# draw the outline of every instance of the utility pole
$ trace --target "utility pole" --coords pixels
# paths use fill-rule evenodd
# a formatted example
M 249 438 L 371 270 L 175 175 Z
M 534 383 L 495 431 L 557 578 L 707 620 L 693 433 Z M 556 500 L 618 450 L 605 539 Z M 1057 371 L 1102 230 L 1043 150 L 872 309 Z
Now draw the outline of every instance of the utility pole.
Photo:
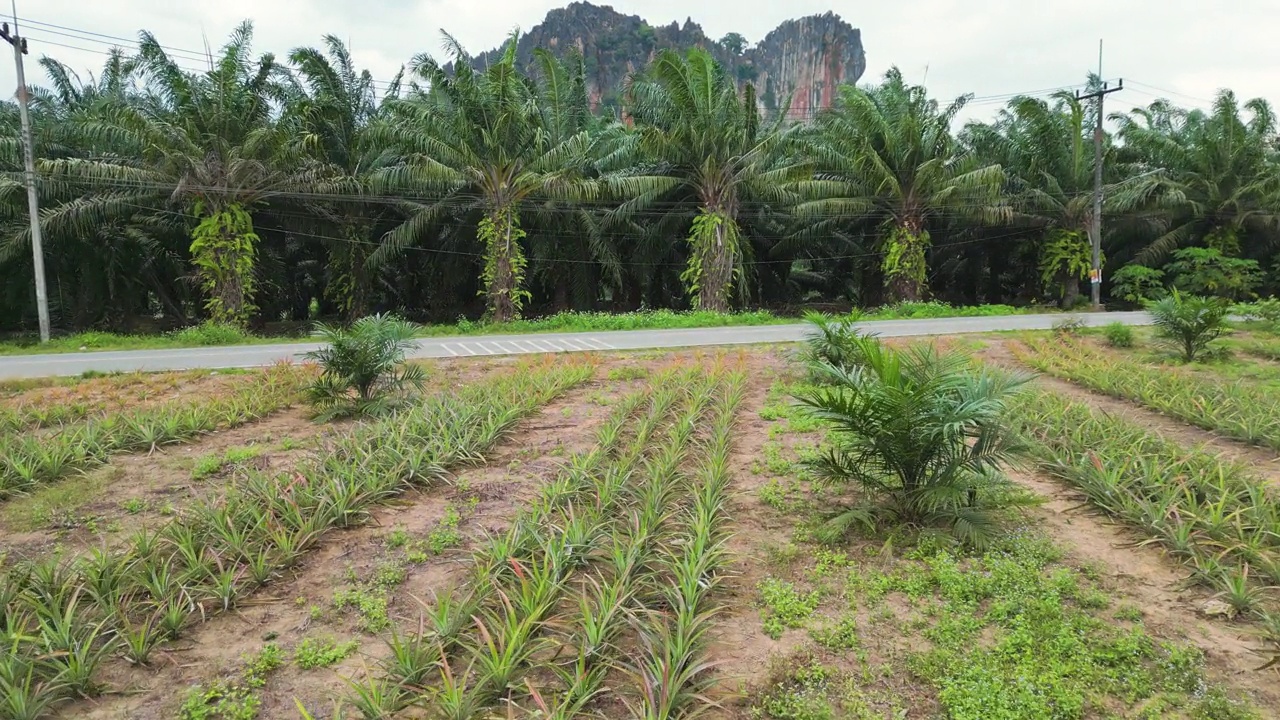
M 31 230 L 31 236 L 39 328 L 42 344 L 50 340 L 50 325 L 40 224 L 34 160 L 34 144 L 28 109 L 29 96 L 24 76 L 23 55 L 27 53 L 26 39 L 19 36 L 15 9 L 13 34 L 9 34 L 9 23 L 0 24 L 0 36 L 13 46 L 16 66 L 17 89 L 16 93 L 19 107 L 24 153 L 25 175 Z
M 1090 275 L 1091 287 L 1091 303 L 1094 310 L 1101 309 L 1101 235 L 1102 203 L 1104 116 L 1103 108 L 1105 95 L 1123 90 L 1123 78 L 1116 88 L 1109 88 L 1107 83 L 1102 80 L 1102 39 L 1099 43 L 1099 60 L 1098 79 L 1101 84 L 1098 90 L 1092 93 L 1082 95 L 1077 91 L 1076 100 L 1097 99 L 1096 126 L 1094 132 L 1095 157 L 1094 178 L 1093 207 L 1090 230 L 1092 251 L 1092 262 Z

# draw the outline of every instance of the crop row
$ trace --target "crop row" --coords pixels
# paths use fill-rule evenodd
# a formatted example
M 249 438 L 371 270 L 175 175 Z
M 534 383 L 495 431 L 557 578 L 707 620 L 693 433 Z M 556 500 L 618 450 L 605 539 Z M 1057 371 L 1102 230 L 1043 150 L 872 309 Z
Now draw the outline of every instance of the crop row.
M 506 533 L 493 538 L 476 552 L 470 580 L 429 607 L 418 633 L 391 638 L 392 651 L 379 676 L 357 684 L 351 700 L 366 717 L 378 717 L 417 704 L 447 718 L 477 717 L 502 705 L 539 717 L 569 719 L 593 708 L 614 717 L 669 718 L 706 709 L 702 693 L 710 679 L 705 637 L 714 611 L 708 600 L 724 558 L 724 507 L 728 490 L 728 454 L 734 411 L 741 398 L 742 375 L 721 368 L 708 373 L 675 370 L 655 377 L 651 386 L 622 401 L 598 433 L 596 447 L 574 457 Z
M 372 506 L 413 486 L 442 481 L 448 467 L 477 460 L 514 422 L 592 375 L 592 365 L 575 362 L 526 366 L 487 383 L 432 397 L 417 406 L 379 422 L 358 426 L 285 475 L 251 471 L 223 490 L 199 499 L 163 528 L 136 532 L 120 549 L 100 550 L 70 562 L 54 559 L 13 569 L 0 576 L 0 639 L 10 651 L 0 662 L 0 716 L 38 718 L 60 700 L 96 692 L 95 670 L 116 652 L 132 663 L 147 663 L 158 644 L 181 636 L 190 624 L 229 608 L 297 562 L 330 530 L 362 523 Z
M 176 401 L 161 406 L 94 418 L 49 433 L 29 432 L 19 436 L 0 436 L 0 500 L 28 490 L 35 485 L 57 479 L 75 470 L 82 470 L 102 464 L 112 455 L 132 451 L 152 451 L 163 445 L 182 441 L 216 429 L 232 427 L 256 420 L 297 402 L 310 372 L 300 366 L 280 364 L 262 372 L 247 376 L 228 396 Z
M 1280 361 L 1280 338 L 1260 336 L 1255 336 L 1247 339 L 1231 343 L 1236 347 L 1251 355 L 1272 361 Z
M 1184 448 L 1124 419 L 1103 413 L 1047 391 L 1030 391 L 1020 396 L 1013 406 L 1013 424 L 1028 441 L 1031 453 L 1044 470 L 1081 490 L 1095 506 L 1151 535 L 1173 556 L 1189 564 L 1194 579 L 1218 591 L 1234 612 L 1264 614 L 1267 603 L 1265 586 L 1280 584 L 1280 508 L 1272 488 L 1240 465 L 1227 462 L 1207 452 Z
M 207 371 L 154 374 L 133 373 L 86 380 L 69 387 L 56 387 L 33 391 L 0 404 L 0 433 L 57 426 L 80 421 L 92 416 L 122 411 L 133 404 L 145 402 L 175 389 L 181 385 L 209 375 Z
M 1024 345 L 1012 344 L 1013 351 L 1018 358 L 1039 370 L 1112 396 L 1141 403 L 1162 413 L 1239 440 L 1280 450 L 1280 415 L 1274 411 L 1280 404 L 1280 392 L 1264 384 L 1213 377 L 1170 366 L 1155 366 L 1091 347 L 1078 339 L 1059 337 L 1050 339 L 1027 340 Z

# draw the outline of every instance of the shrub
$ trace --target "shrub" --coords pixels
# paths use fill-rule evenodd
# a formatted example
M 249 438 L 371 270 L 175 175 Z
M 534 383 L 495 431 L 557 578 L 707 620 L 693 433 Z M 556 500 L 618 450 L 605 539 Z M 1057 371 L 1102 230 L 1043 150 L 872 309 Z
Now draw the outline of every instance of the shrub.
M 425 382 L 425 372 L 421 366 L 404 362 L 406 353 L 412 347 L 417 325 L 394 316 L 380 314 L 358 319 L 348 329 L 320 324 L 316 325 L 316 336 L 329 344 L 304 356 L 321 364 L 322 374 L 310 389 L 311 402 L 323 418 L 379 414 L 394 407 L 405 390 L 411 387 L 420 390 Z
M 1183 249 L 1174 253 L 1175 260 L 1166 266 L 1167 273 L 1173 278 L 1173 284 L 1179 291 L 1190 294 L 1212 296 L 1238 300 L 1254 297 L 1253 290 L 1262 282 L 1262 272 L 1257 261 L 1228 257 L 1216 249 L 1192 247 Z
M 1270 331 L 1275 332 L 1280 331 L 1280 299 L 1271 297 L 1264 300 L 1259 300 L 1252 303 L 1238 304 L 1232 308 L 1231 312 L 1242 317 L 1246 320 L 1264 323 Z
M 1217 299 L 1181 294 L 1175 290 L 1169 297 L 1150 304 L 1148 308 L 1152 316 L 1157 335 L 1174 348 L 1186 362 L 1192 362 L 1209 348 L 1210 344 L 1226 331 L 1225 321 L 1228 311 L 1226 305 Z
M 802 389 L 795 397 L 817 418 L 829 423 L 833 441 L 825 453 L 808 462 L 819 482 L 854 485 L 866 499 L 839 511 L 819 530 L 823 539 L 835 539 L 859 524 L 870 529 L 882 522 L 943 527 L 964 543 L 981 547 L 994 536 L 994 510 L 1027 501 L 1000 469 L 1016 449 L 1016 441 L 1004 422 L 1007 401 L 1031 376 L 974 368 L 966 356 L 917 347 L 901 352 L 886 347 L 873 338 L 853 338 L 861 363 L 847 369 L 823 363 L 812 370 L 827 377 L 829 385 Z
M 1139 307 L 1150 301 L 1160 299 L 1167 294 L 1164 284 L 1164 271 L 1135 264 L 1122 266 L 1112 277 L 1112 286 L 1110 296 Z
M 1134 334 L 1131 327 L 1119 322 L 1115 322 L 1107 325 L 1103 328 L 1103 333 L 1109 346 L 1119 348 L 1129 348 L 1134 346 Z
M 181 344 L 193 346 L 212 346 L 242 344 L 251 340 L 252 336 L 241 328 L 231 324 L 208 321 L 201 324 L 180 329 L 172 333 L 172 338 Z

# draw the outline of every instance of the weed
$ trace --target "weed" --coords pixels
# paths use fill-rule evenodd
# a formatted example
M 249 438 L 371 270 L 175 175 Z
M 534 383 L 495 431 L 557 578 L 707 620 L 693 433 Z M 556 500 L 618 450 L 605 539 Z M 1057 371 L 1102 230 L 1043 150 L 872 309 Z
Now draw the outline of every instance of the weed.
M 649 372 L 648 368 L 640 365 L 627 365 L 625 366 L 611 368 L 608 372 L 606 377 L 609 381 L 620 382 L 644 379 L 649 376 Z
M 276 644 L 268 643 L 256 654 L 247 659 L 239 677 L 235 679 L 220 678 L 206 685 L 197 685 L 189 690 L 178 712 L 179 720 L 255 720 L 262 702 L 258 692 L 265 684 L 268 676 L 285 662 L 283 652 Z
M 802 628 L 817 607 L 820 601 L 820 594 L 816 591 L 803 593 L 791 583 L 773 578 L 768 578 L 761 583 L 758 588 L 764 610 L 764 628 L 767 635 L 774 639 L 779 639 L 786 628 Z
M 439 555 L 448 549 L 461 545 L 462 537 L 458 530 L 458 526 L 462 518 L 455 506 L 451 504 L 445 507 L 445 515 L 429 533 L 426 540 L 429 551 L 434 555 Z
M 308 637 L 303 639 L 295 651 L 294 660 L 299 667 L 305 670 L 331 666 L 351 655 L 357 648 L 359 644 L 356 640 L 338 643 L 331 638 Z
M 1072 336 L 1081 334 L 1087 326 L 1083 318 L 1076 316 L 1069 316 L 1056 321 L 1052 325 L 1052 333 L 1059 336 Z
M 401 527 L 395 527 L 386 537 L 385 543 L 388 548 L 402 548 L 409 544 L 411 537 L 405 528 Z
M 848 650 L 858 647 L 859 641 L 856 620 L 852 615 L 845 615 L 840 617 L 834 625 L 829 625 L 810 629 L 810 635 L 816 643 L 825 648 L 832 650 Z
M 147 509 L 147 500 L 140 498 L 130 498 L 120 503 L 120 507 L 128 514 L 137 514 L 142 512 Z
M 1120 348 L 1130 348 L 1134 346 L 1135 342 L 1133 329 L 1129 326 L 1118 322 L 1105 325 L 1102 331 L 1107 342 L 1111 347 Z

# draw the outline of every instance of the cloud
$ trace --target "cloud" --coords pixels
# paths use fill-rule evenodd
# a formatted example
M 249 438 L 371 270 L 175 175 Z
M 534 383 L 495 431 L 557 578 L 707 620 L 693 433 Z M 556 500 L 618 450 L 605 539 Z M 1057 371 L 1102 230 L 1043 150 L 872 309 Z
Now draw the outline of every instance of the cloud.
M 1098 37 L 1105 37 L 1105 75 L 1141 82 L 1108 99 L 1122 108 L 1148 104 L 1156 95 L 1176 93 L 1173 99 L 1187 105 L 1205 105 L 1219 88 L 1232 87 L 1242 99 L 1261 96 L 1280 104 L 1280 59 L 1271 36 L 1280 24 L 1280 3 L 1273 0 L 1234 0 L 1216 3 L 1169 0 L 909 0 L 893 3 L 832 4 L 818 0 L 643 0 L 623 0 L 610 3 L 620 12 L 639 15 L 656 25 L 693 18 L 712 38 L 737 31 L 754 43 L 785 19 L 838 9 L 847 21 L 862 30 L 868 58 L 868 82 L 896 64 L 912 82 L 924 81 L 944 101 L 966 92 L 985 97 L 1078 84 L 1096 67 Z M 245 17 L 255 20 L 255 49 L 282 57 L 296 46 L 319 44 L 323 35 L 332 33 L 349 42 L 356 60 L 384 81 L 418 52 L 441 55 L 440 28 L 446 28 L 474 53 L 496 46 L 515 27 L 529 28 L 562 3 L 542 0 L 224 0 L 219 2 L 131 0 L 90 3 L 79 0 L 27 1 L 20 12 L 47 23 L 131 39 L 144 26 L 166 45 L 197 51 L 220 45 L 230 30 Z M 107 45 L 57 34 L 65 30 L 33 26 L 24 29 L 33 50 L 27 66 L 30 83 L 44 80 L 33 59 L 47 53 L 79 70 L 100 68 Z M 15 83 L 12 63 L 0 58 L 0 90 L 10 94 Z M 1001 102 L 976 102 L 967 112 L 969 117 L 991 116 Z M 192 57 L 181 62 L 193 67 L 200 62 Z M 50 44 L 77 45 L 82 51 Z

